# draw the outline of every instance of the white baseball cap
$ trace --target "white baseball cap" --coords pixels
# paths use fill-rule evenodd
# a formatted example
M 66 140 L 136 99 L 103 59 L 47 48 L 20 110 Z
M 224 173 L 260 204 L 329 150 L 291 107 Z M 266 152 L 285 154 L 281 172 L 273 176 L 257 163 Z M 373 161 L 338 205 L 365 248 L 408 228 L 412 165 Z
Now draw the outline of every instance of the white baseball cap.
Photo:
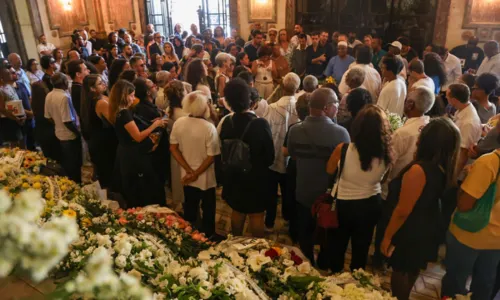
M 397 41 L 395 41 L 393 42 L 389 45 L 397 48 L 400 50 L 402 49 L 402 45 L 401 42 Z

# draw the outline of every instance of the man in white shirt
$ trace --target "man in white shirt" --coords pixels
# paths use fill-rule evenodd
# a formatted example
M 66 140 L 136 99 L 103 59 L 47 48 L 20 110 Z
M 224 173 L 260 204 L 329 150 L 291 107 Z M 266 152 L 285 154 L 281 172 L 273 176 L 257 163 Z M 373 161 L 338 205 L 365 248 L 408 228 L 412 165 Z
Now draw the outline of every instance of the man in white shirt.
M 422 61 L 418 59 L 414 59 L 409 65 L 409 80 L 410 84 L 409 86 L 409 90 L 412 90 L 418 87 L 426 87 L 435 93 L 435 85 L 433 80 L 425 74 L 424 69 L 424 65 Z
M 402 78 L 396 74 L 401 73 L 402 65 L 401 61 L 394 57 L 386 57 L 382 62 L 381 69 L 384 80 L 386 82 L 379 96 L 377 104 L 378 105 L 385 110 L 402 116 L 404 111 L 404 103 L 407 93 L 406 84 Z
M 417 149 L 417 144 L 421 130 L 430 122 L 430 117 L 425 115 L 430 110 L 434 104 L 435 98 L 434 91 L 424 86 L 420 86 L 409 92 L 404 107 L 404 115 L 408 118 L 403 127 L 396 130 L 392 135 L 393 157 L 393 166 L 386 181 L 382 187 L 382 199 L 387 199 L 390 181 L 397 177 L 402 170 L 410 163 L 414 160 L 414 155 Z M 382 262 L 382 257 L 380 251 L 380 244 L 383 238 L 385 230 L 384 222 L 380 222 L 377 226 L 375 242 L 374 264 L 380 265 Z
M 269 105 L 263 117 L 269 122 L 271 129 L 275 151 L 275 160 L 272 166 L 270 166 L 271 174 L 270 193 L 273 197 L 273 201 L 269 205 L 266 214 L 265 224 L 267 231 L 272 231 L 275 221 L 277 204 L 278 184 L 282 194 L 282 213 L 285 220 L 294 217 L 288 215 L 288 209 L 291 204 L 286 194 L 286 172 L 287 160 L 284 156 L 282 149 L 285 137 L 290 126 L 299 121 L 295 106 L 296 102 L 295 95 L 300 86 L 300 79 L 296 73 L 288 73 L 283 79 L 282 83 L 283 87 L 284 96 L 276 102 Z
M 482 128 L 480 119 L 475 108 L 469 100 L 471 94 L 467 85 L 458 83 L 450 85 L 446 93 L 446 97 L 448 101 L 457 111 L 454 117 L 454 122 L 460 132 L 460 148 L 457 159 L 457 165 L 456 169 L 458 176 L 458 187 L 465 178 L 464 168 L 469 160 L 468 154 L 469 149 L 477 143 L 481 137 Z M 451 221 L 451 217 L 457 206 L 457 200 L 458 188 L 450 188 L 445 191 L 441 199 L 442 205 L 442 215 L 444 224 L 447 228 Z M 444 231 L 440 233 L 444 237 L 445 233 Z
M 68 81 L 67 76 L 62 73 L 55 73 L 50 79 L 54 88 L 46 97 L 44 114 L 46 119 L 51 119 L 55 125 L 55 135 L 60 142 L 62 153 L 62 159 L 61 164 L 69 178 L 79 183 L 81 179 L 82 153 L 82 147 L 79 128 L 79 123 L 77 115 L 72 103 L 71 98 L 68 92 Z
M 52 51 L 56 48 L 52 43 L 48 43 L 46 38 L 45 34 L 41 34 L 39 38 L 39 43 L 37 46 L 38 54 L 39 52 L 40 56 L 47 55 L 52 55 Z
M 79 31 L 79 35 L 82 37 L 84 42 L 83 45 L 87 50 L 90 56 L 93 52 L 93 49 L 92 42 L 89 41 L 89 39 L 87 31 L 84 29 L 83 29 Z
M 457 162 L 457 172 L 461 172 L 464 168 L 468 159 L 468 149 L 477 143 L 481 137 L 482 128 L 480 119 L 475 108 L 469 100 L 470 98 L 470 90 L 465 84 L 453 84 L 447 89 L 446 96 L 450 104 L 457 109 L 454 119 L 454 122 L 460 130 L 461 140 L 460 149 Z
M 449 52 L 447 48 L 443 47 L 439 47 L 438 53 L 443 60 L 446 69 L 447 79 L 446 84 L 442 86 L 442 91 L 446 91 L 451 84 L 457 83 L 462 74 L 461 62 L 459 58 Z
M 484 46 L 484 52 L 486 56 L 482 63 L 477 71 L 476 75 L 478 76 L 484 73 L 491 73 L 495 74 L 500 79 L 500 51 L 498 42 L 494 41 L 488 41 Z
M 365 89 L 369 92 L 372 97 L 372 101 L 376 104 L 381 88 L 381 79 L 380 75 L 377 70 L 374 69 L 371 63 L 373 55 L 370 47 L 366 46 L 360 46 L 357 50 L 356 58 L 356 62 L 351 64 L 348 69 L 357 68 L 363 69 L 365 74 L 365 78 L 362 84 Z M 349 92 L 349 87 L 346 83 L 347 71 L 342 77 L 339 87 L 340 94 L 345 94 Z
M 303 34 L 304 32 L 303 28 L 301 24 L 296 24 L 294 27 L 294 36 L 290 39 L 290 43 L 294 46 L 292 47 L 295 48 L 299 45 L 299 41 L 298 38 L 299 34 Z M 307 46 L 313 45 L 312 44 L 312 40 L 310 36 L 309 35 L 305 35 L 307 36 Z
M 208 99 L 202 92 L 196 91 L 187 95 L 182 102 L 183 110 L 190 115 L 179 119 L 174 123 L 170 137 L 170 150 L 173 156 L 181 167 L 181 180 L 184 186 L 185 203 L 184 204 L 184 218 L 188 221 L 192 223 L 196 222 L 201 200 L 202 214 L 202 231 L 209 237 L 215 234 L 216 190 L 217 183 L 215 178 L 214 157 L 220 154 L 220 147 L 219 138 L 215 126 L 207 120 L 210 118 L 210 110 L 208 104 Z
M 403 80 L 406 80 L 407 78 L 408 61 L 404 58 L 401 56 L 402 46 L 401 42 L 397 41 L 393 41 L 389 46 L 388 52 L 392 54 L 399 60 L 400 60 L 403 66 L 399 74 L 398 72 L 398 75 L 402 77 Z

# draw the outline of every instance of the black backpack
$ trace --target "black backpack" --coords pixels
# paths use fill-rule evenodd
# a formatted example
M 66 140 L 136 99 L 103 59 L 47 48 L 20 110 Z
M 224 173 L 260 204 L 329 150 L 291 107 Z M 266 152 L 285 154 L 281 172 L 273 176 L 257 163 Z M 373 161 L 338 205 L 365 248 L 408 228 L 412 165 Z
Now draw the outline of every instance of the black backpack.
M 240 138 L 230 139 L 225 139 L 222 141 L 221 152 L 221 158 L 223 171 L 227 172 L 248 173 L 252 168 L 250 157 L 250 148 L 248 144 L 243 141 L 243 139 L 247 132 L 249 128 L 252 121 L 250 121 L 247 125 L 243 133 Z M 225 122 L 230 121 L 231 125 L 234 130 L 234 125 L 232 119 L 232 117 L 228 117 Z

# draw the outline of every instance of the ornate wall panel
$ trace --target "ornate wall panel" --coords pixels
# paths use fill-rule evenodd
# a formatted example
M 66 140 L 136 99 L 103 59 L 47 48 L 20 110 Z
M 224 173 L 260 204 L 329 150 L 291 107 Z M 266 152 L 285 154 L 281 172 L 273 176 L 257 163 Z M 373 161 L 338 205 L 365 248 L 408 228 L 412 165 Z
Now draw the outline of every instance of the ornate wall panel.
M 132 29 L 132 23 L 136 23 L 135 13 L 134 2 L 133 0 L 107 0 L 107 5 L 109 20 L 109 24 L 112 24 L 113 29 L 116 30 L 122 28 Z
M 467 0 L 466 3 L 464 18 L 462 28 L 467 29 L 472 29 L 482 42 L 493 39 L 500 40 L 500 1 L 471 0 Z
M 87 11 L 87 7 L 84 0 L 45 0 L 45 4 L 47 9 L 47 13 L 49 20 L 50 30 L 57 30 L 60 37 L 70 36 L 75 28 L 80 28 L 89 24 Z

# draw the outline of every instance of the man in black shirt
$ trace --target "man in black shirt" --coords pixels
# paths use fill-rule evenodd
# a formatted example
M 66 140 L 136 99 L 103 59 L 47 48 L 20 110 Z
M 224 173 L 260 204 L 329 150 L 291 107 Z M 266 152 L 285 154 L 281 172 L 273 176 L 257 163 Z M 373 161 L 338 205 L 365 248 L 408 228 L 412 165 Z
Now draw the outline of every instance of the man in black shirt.
M 321 48 L 322 46 L 325 50 L 326 60 L 324 64 L 325 64 L 325 68 L 329 61 L 334 55 L 335 52 L 334 51 L 332 43 L 328 43 L 329 38 L 329 34 L 327 30 L 322 30 L 320 36 L 320 41 L 319 41 Z
M 406 37 L 400 37 L 396 40 L 398 41 L 402 44 L 401 55 L 402 57 L 406 59 L 409 64 L 414 58 L 418 58 L 418 53 L 410 46 L 410 42 L 408 38 Z
M 98 38 L 96 30 L 92 29 L 91 31 L 90 29 L 90 34 L 91 38 L 88 40 L 92 43 L 92 47 L 93 51 L 99 53 L 100 56 L 102 53 L 103 48 L 105 44 L 105 41 L 101 39 Z
M 481 48 L 477 46 L 479 41 L 478 37 L 471 37 L 467 44 L 461 45 L 454 48 L 449 52 L 454 55 L 460 59 L 462 67 L 462 73 L 470 70 L 477 70 L 481 64 L 484 58 L 484 52 Z
M 252 33 L 253 38 L 251 42 L 251 43 L 244 47 L 244 50 L 247 54 L 250 61 L 251 62 L 252 62 L 258 58 L 257 53 L 258 48 L 262 45 L 263 36 L 262 32 L 258 30 L 254 30 Z
M 50 91 L 52 91 L 53 87 L 52 83 L 51 82 L 51 78 L 55 71 L 56 66 L 55 65 L 55 61 L 53 57 L 48 55 L 46 56 L 42 56 L 40 60 L 40 64 L 44 72 L 44 74 L 42 78 L 42 80 Z
M 311 34 L 312 44 L 306 49 L 307 55 L 307 65 L 306 74 L 315 76 L 319 78 L 323 76 L 323 73 L 326 67 L 325 63 L 329 63 L 326 57 L 326 53 L 325 48 L 320 45 L 319 38 L 320 34 L 317 32 Z
M 89 71 L 83 60 L 75 60 L 68 63 L 67 70 L 68 68 L 68 74 L 71 78 L 73 80 L 71 88 L 71 97 L 76 113 L 80 118 L 80 114 L 81 94 L 83 81 L 86 76 L 89 75 Z

